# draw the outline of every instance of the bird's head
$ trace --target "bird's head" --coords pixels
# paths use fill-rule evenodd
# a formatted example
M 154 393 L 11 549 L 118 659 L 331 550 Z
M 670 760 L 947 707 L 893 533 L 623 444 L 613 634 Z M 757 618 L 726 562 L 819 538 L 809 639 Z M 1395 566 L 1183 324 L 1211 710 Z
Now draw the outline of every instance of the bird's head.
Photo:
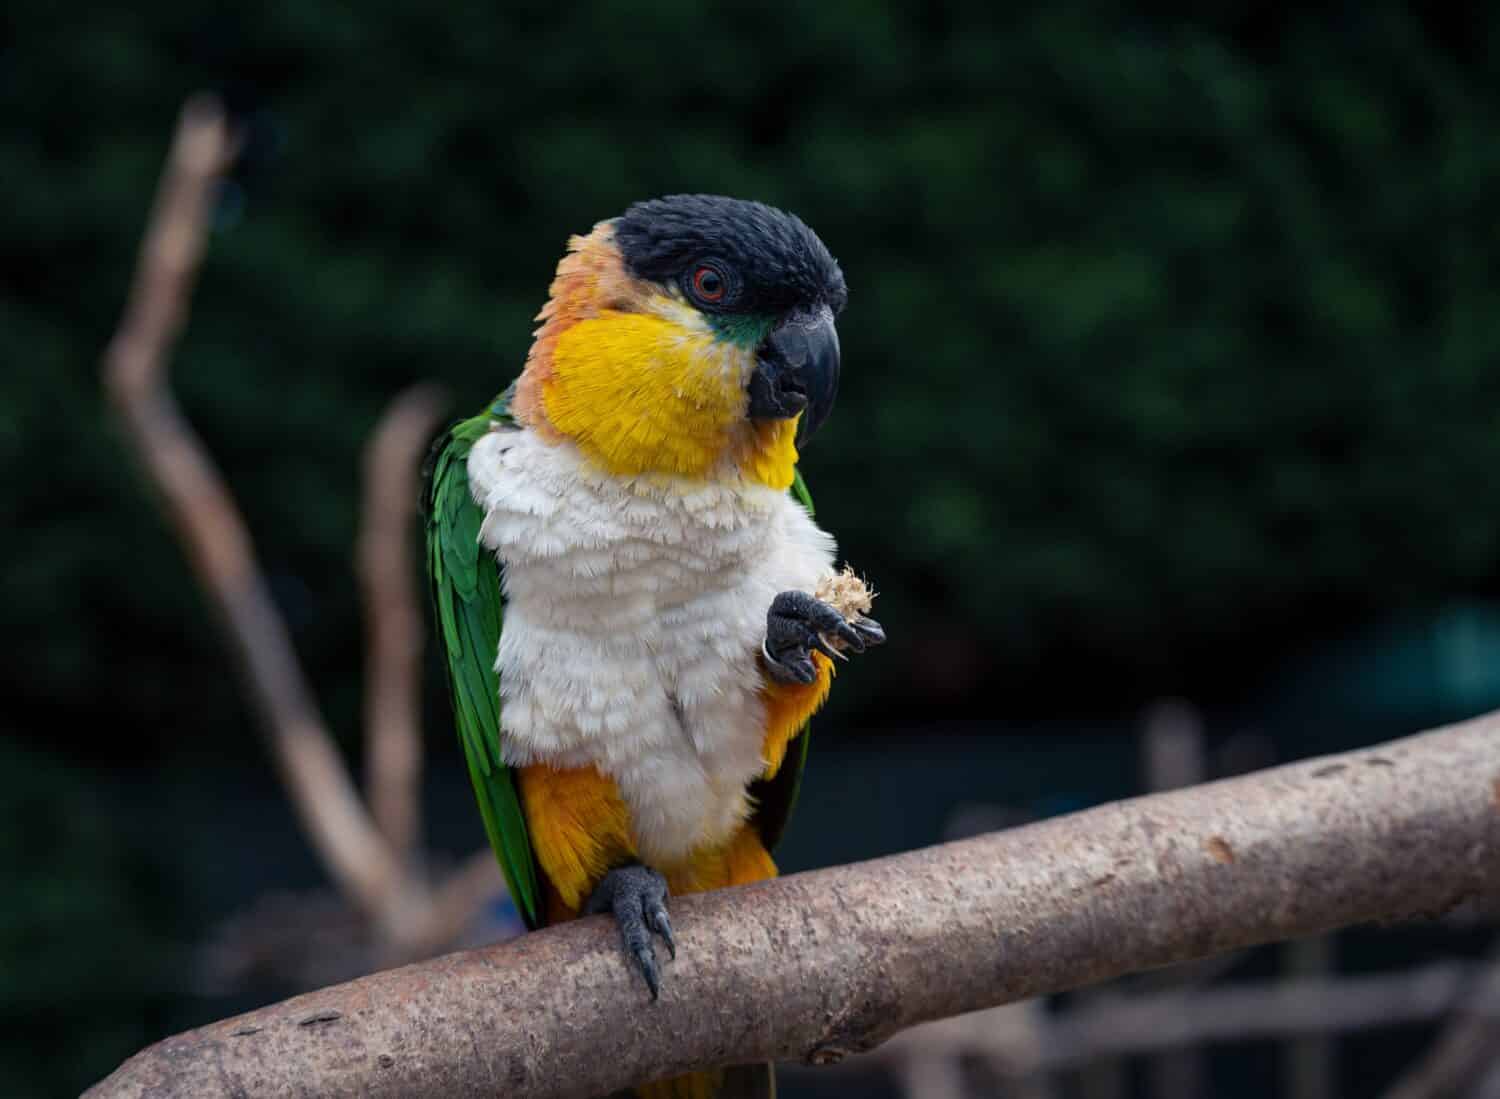
M 593 461 L 614 474 L 667 473 L 695 477 L 735 474 L 782 489 L 791 483 L 797 449 L 827 417 L 836 393 L 841 359 L 834 321 L 848 297 L 841 269 L 818 237 L 797 217 L 756 202 L 704 195 L 676 195 L 632 205 L 621 217 L 598 224 L 588 236 L 574 237 L 558 269 L 512 406 L 520 418 L 548 435 L 571 440 Z

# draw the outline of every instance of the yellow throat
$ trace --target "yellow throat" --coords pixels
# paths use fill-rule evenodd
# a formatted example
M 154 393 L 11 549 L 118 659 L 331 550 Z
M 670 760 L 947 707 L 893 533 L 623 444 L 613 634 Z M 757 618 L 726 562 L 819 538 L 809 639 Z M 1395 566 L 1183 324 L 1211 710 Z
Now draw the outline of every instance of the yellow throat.
M 521 418 L 546 433 L 573 441 L 588 458 L 613 475 L 672 474 L 694 478 L 740 477 L 784 491 L 791 484 L 796 460 L 796 421 L 752 421 L 747 418 L 747 384 L 756 364 L 755 350 L 726 340 L 691 305 L 653 285 L 635 280 L 624 271 L 607 221 L 586 237 L 574 237 L 560 266 L 517 392 L 516 409 Z

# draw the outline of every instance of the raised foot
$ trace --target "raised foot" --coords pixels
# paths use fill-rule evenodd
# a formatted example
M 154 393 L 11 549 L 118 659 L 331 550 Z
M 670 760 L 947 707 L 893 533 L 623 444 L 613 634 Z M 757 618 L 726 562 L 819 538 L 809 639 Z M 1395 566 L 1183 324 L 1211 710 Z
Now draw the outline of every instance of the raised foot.
M 659 998 L 660 976 L 651 933 L 655 932 L 664 942 L 671 957 L 675 959 L 675 941 L 665 905 L 668 894 L 667 882 L 658 871 L 641 864 L 633 864 L 610 870 L 585 902 L 584 914 L 613 913 L 625 949 L 639 967 L 654 1001 Z
M 809 684 L 816 678 L 816 668 L 811 658 L 812 652 L 819 651 L 832 658 L 845 659 L 844 653 L 832 643 L 837 640 L 844 648 L 857 653 L 885 641 L 884 629 L 875 620 L 862 616 L 847 621 L 836 608 L 802 591 L 785 591 L 775 596 L 768 613 L 764 654 L 769 674 L 782 683 Z

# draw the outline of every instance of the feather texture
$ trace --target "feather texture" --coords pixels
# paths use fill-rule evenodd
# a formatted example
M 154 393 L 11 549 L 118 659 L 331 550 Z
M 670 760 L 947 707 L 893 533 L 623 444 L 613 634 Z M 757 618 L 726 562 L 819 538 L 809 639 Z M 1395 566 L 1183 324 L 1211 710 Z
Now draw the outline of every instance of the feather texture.
M 537 927 L 541 920 L 540 895 L 531 844 L 512 774 L 503 760 L 500 745 L 499 685 L 493 659 L 501 636 L 502 602 L 498 564 L 478 539 L 483 516 L 469 489 L 467 463 L 474 444 L 497 426 L 510 424 L 507 391 L 481 415 L 455 424 L 433 445 L 425 504 L 429 578 L 437 625 L 442 638 L 455 721 L 487 836 L 501 866 L 509 891 L 528 927 Z
M 833 541 L 811 523 L 806 488 L 798 475 L 790 496 L 744 480 L 704 482 L 659 475 L 621 479 L 594 470 L 573 446 L 518 427 L 508 414 L 508 390 L 480 416 L 455 424 L 433 449 L 427 500 L 428 561 L 436 619 L 442 637 L 458 733 L 488 837 L 527 926 L 547 922 L 546 881 L 566 909 L 574 909 L 609 861 L 636 855 L 664 866 L 680 889 L 704 888 L 775 872 L 769 857 L 790 812 L 807 754 L 806 720 L 827 692 L 828 674 L 802 693 L 766 685 L 757 660 L 769 599 L 785 588 L 809 590 L 832 563 Z M 569 771 L 596 774 L 614 811 L 581 819 Z
M 769 710 L 759 660 L 767 609 L 778 591 L 811 591 L 832 566 L 833 542 L 787 493 L 733 474 L 711 480 L 667 475 L 614 476 L 594 465 L 570 441 L 552 442 L 525 430 L 490 433 L 475 443 L 468 462 L 469 479 L 486 515 L 479 537 L 504 560 L 507 616 L 499 651 L 503 757 L 513 767 L 541 763 L 560 769 L 595 767 L 614 781 L 628 809 L 640 858 L 664 869 L 729 840 L 752 810 L 745 787 L 765 771 Z

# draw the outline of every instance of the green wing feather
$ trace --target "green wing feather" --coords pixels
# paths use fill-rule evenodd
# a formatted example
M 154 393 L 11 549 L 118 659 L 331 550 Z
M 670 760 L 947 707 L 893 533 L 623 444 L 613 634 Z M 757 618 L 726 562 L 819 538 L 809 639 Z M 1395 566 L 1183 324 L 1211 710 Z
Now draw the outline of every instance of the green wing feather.
M 500 705 L 498 675 L 494 668 L 502 623 L 503 603 L 498 562 L 478 541 L 483 515 L 470 493 L 466 462 L 472 446 L 498 422 L 511 425 L 508 389 L 482 415 L 456 423 L 436 442 L 431 453 L 425 502 L 428 568 L 437 627 L 442 637 L 456 726 L 488 838 L 497 857 L 510 893 L 528 928 L 536 928 L 541 922 L 538 874 L 514 779 L 501 757 L 499 734 Z
M 774 851 L 785 830 L 798 795 L 810 748 L 810 721 L 801 729 L 789 744 L 781 767 L 773 778 L 754 781 L 749 792 L 756 807 L 752 820 L 767 851 Z M 813 500 L 801 473 L 797 469 L 790 492 L 811 517 L 815 513 Z

